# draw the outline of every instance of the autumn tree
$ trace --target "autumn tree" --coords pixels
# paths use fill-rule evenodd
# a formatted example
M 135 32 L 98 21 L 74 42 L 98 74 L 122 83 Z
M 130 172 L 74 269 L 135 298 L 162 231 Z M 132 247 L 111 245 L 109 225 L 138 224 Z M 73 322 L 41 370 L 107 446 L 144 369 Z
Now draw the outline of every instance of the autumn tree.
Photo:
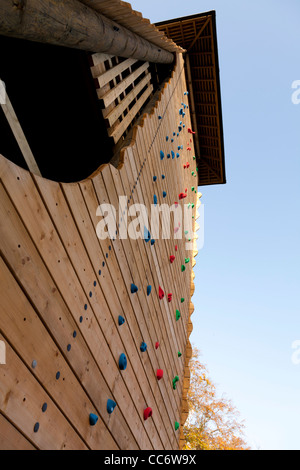
M 239 412 L 233 405 L 230 400 L 217 396 L 216 388 L 209 377 L 206 366 L 201 363 L 199 359 L 200 353 L 198 349 L 193 346 L 193 355 L 189 364 L 191 376 L 189 392 L 188 391 L 189 414 L 188 418 L 183 429 L 186 442 L 185 450 L 249 450 L 249 448 L 244 440 L 244 423 L 239 418 Z

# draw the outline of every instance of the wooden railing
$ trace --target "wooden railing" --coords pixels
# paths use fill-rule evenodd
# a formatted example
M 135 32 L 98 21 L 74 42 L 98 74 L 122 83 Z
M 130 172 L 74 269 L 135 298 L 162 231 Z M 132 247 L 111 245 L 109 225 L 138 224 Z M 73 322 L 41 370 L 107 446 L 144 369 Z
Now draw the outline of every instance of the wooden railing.
M 96 84 L 98 97 L 102 104 L 102 111 L 104 119 L 107 121 L 108 135 L 113 138 L 115 145 L 124 137 L 125 137 L 131 127 L 133 122 L 148 99 L 153 91 L 153 86 L 151 83 L 151 75 L 148 62 L 142 63 L 134 59 L 125 59 L 101 53 L 96 53 L 91 56 L 92 60 L 91 72 Z

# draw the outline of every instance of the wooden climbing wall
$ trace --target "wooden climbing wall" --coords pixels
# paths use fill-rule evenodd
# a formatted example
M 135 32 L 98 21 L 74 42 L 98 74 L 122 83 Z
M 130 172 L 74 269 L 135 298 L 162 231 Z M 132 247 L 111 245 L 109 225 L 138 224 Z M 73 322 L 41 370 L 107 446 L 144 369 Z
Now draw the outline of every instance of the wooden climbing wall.
M 134 130 L 133 137 L 121 154 L 119 168 L 109 165 L 101 166 L 89 179 L 73 184 L 63 184 L 44 179 L 20 168 L 1 156 L 0 163 L 0 245 L 1 249 L 0 274 L 0 340 L 6 344 L 6 364 L 0 364 L 0 449 L 69 449 L 142 450 L 180 449 L 183 444 L 182 428 L 188 411 L 185 399 L 189 383 L 188 363 L 191 353 L 189 338 L 192 329 L 190 317 L 193 312 L 191 297 L 194 291 L 193 270 L 196 243 L 195 238 L 197 211 L 200 203 L 197 191 L 197 175 L 189 115 L 182 56 L 177 54 L 177 63 L 171 78 L 160 93 L 152 112 L 144 115 Z M 189 205 L 194 216 L 192 233 L 186 234 L 193 241 L 193 249 L 186 252 L 186 239 L 174 240 L 171 230 L 171 239 L 157 239 L 153 244 L 142 239 L 118 239 L 118 225 L 114 239 L 99 240 L 95 231 L 100 218 L 95 214 L 100 203 L 112 203 L 117 209 L 119 196 L 126 196 L 128 209 L 134 203 L 141 203 L 150 209 L 155 193 L 159 203 Z M 127 356 L 126 370 L 119 369 L 120 354 Z M 152 415 L 145 421 L 144 409 L 152 408 Z M 109 399 L 116 405 L 111 414 L 107 408 Z M 157 380 L 157 369 L 163 369 L 163 379 Z M 164 299 L 159 298 L 159 286 L 165 292 Z M 141 342 L 147 343 L 146 351 L 141 352 Z M 182 200 L 177 199 L 180 192 L 188 195 Z M 178 114 L 184 103 L 185 116 Z M 168 302 L 167 294 L 172 292 L 172 301 Z M 122 225 L 121 214 L 117 212 L 117 219 Z M 119 315 L 126 321 L 119 326 Z M 180 311 L 180 318 L 176 321 L 176 310 Z M 132 284 L 139 289 L 132 294 Z M 151 293 L 147 296 L 147 286 L 151 286 Z M 96 417 L 96 424 L 90 421 L 92 416 Z

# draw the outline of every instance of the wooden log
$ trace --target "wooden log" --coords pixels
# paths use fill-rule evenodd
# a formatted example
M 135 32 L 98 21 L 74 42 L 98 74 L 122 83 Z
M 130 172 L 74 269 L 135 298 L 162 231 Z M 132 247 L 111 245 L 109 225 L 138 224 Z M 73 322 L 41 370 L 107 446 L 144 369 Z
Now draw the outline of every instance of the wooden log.
M 118 56 L 159 63 L 172 63 L 174 58 L 173 54 L 156 46 L 152 43 L 141 37 L 76 0 L 28 0 L 15 0 L 11 1 L 0 2 L 0 34 L 8 36 L 84 50 L 92 52 L 103 52 Z

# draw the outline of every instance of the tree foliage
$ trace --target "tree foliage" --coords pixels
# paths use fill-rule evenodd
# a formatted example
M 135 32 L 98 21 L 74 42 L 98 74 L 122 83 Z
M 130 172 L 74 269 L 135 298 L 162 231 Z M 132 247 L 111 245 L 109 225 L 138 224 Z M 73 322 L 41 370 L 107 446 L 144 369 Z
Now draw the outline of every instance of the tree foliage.
M 191 376 L 189 392 L 188 393 L 189 415 L 184 427 L 184 432 L 186 443 L 185 450 L 249 450 L 249 448 L 244 440 L 244 422 L 240 420 L 239 412 L 233 405 L 230 400 L 223 397 L 219 398 L 215 386 L 209 377 L 206 366 L 201 363 L 199 359 L 200 353 L 197 348 L 193 348 L 193 355 L 189 364 Z

